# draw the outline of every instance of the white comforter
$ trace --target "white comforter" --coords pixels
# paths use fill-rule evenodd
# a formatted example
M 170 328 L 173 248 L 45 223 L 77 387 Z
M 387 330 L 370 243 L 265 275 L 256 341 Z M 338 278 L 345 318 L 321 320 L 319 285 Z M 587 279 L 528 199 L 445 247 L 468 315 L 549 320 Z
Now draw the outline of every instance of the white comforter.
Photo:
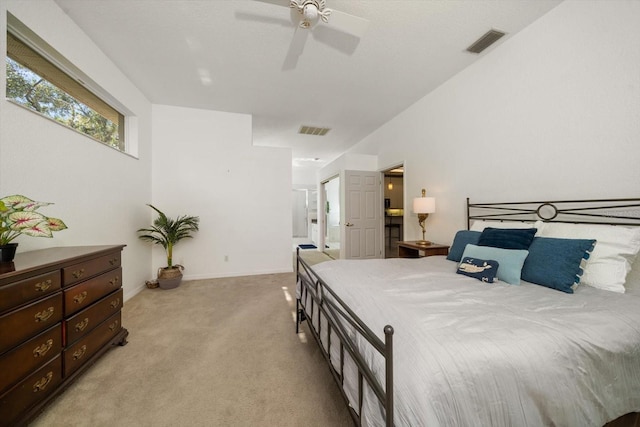
M 640 296 L 612 293 L 581 285 L 573 295 L 524 282 L 519 287 L 500 283 L 488 284 L 455 273 L 456 264 L 441 257 L 428 257 L 419 259 L 402 259 L 354 261 L 338 260 L 315 265 L 314 269 L 382 340 L 384 325 L 394 326 L 395 426 L 599 426 L 623 414 L 640 410 Z M 362 413 L 364 425 L 384 425 L 377 402 L 368 391 Z M 369 348 L 366 358 L 374 360 L 374 372 L 383 379 L 382 358 Z M 353 386 L 357 382 L 347 379 L 347 395 L 358 396 Z

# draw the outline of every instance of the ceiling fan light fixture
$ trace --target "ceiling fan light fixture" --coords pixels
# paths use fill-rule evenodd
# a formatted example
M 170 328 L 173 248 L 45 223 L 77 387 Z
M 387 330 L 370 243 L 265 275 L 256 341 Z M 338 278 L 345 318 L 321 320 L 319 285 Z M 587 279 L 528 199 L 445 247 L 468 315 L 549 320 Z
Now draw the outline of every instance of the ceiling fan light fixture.
M 332 12 L 332 9 L 326 8 L 326 4 L 325 0 L 290 0 L 290 7 L 297 9 L 302 16 L 302 19 L 299 26 L 307 29 L 316 24 L 319 18 L 326 23 L 328 22 L 328 18 Z
M 310 3 L 304 6 L 303 11 L 303 15 L 305 19 L 305 20 L 313 22 L 314 21 L 318 19 L 318 10 L 317 8 L 314 4 Z

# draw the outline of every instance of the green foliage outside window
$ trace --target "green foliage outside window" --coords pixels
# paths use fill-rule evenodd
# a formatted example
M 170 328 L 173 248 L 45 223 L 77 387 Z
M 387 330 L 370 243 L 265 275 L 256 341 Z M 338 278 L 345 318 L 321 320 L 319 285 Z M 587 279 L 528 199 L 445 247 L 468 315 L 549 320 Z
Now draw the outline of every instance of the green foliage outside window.
M 58 88 L 32 71 L 6 56 L 6 97 L 25 107 L 38 112 L 78 131 L 120 150 L 124 150 L 123 143 L 119 137 L 118 124 L 112 122 Z

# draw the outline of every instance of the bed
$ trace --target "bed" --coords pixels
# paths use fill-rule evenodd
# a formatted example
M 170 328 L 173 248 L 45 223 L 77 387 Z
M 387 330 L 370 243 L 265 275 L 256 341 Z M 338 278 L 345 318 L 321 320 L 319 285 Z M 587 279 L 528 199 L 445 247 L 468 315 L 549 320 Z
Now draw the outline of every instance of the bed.
M 636 426 L 640 407 L 640 262 L 634 263 L 640 244 L 640 199 L 617 199 L 476 204 L 467 201 L 468 228 L 457 233 L 448 257 L 436 256 L 414 259 L 360 260 L 337 260 L 309 266 L 298 253 L 296 331 L 304 321 L 321 348 L 344 397 L 356 426 L 461 426 L 470 425 L 513 426 L 601 426 L 617 419 Z M 507 283 L 511 260 L 500 256 L 520 251 L 476 244 L 475 237 L 531 234 L 531 242 L 519 271 L 518 284 Z M 499 259 L 498 280 L 490 284 L 466 274 L 456 274 L 471 257 L 463 256 L 475 249 L 496 251 Z M 569 287 L 562 262 L 572 253 L 579 254 L 578 271 Z

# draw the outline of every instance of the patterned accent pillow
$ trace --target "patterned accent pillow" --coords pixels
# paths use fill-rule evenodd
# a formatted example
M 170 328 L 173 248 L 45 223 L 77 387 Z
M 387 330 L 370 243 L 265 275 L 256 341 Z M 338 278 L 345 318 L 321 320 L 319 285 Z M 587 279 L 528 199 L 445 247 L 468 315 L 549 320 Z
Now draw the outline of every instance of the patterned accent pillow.
M 469 257 L 464 257 L 458 267 L 457 273 L 472 277 L 487 283 L 494 283 L 494 279 L 497 273 L 499 264 L 494 260 L 485 260 Z
M 522 250 L 506 249 L 487 246 L 480 246 L 471 244 L 467 244 L 463 254 L 463 258 L 468 257 L 482 259 L 496 260 L 499 264 L 499 266 L 496 277 L 500 280 L 513 285 L 519 285 L 521 280 L 521 271 L 525 260 L 529 252 L 528 250 Z

